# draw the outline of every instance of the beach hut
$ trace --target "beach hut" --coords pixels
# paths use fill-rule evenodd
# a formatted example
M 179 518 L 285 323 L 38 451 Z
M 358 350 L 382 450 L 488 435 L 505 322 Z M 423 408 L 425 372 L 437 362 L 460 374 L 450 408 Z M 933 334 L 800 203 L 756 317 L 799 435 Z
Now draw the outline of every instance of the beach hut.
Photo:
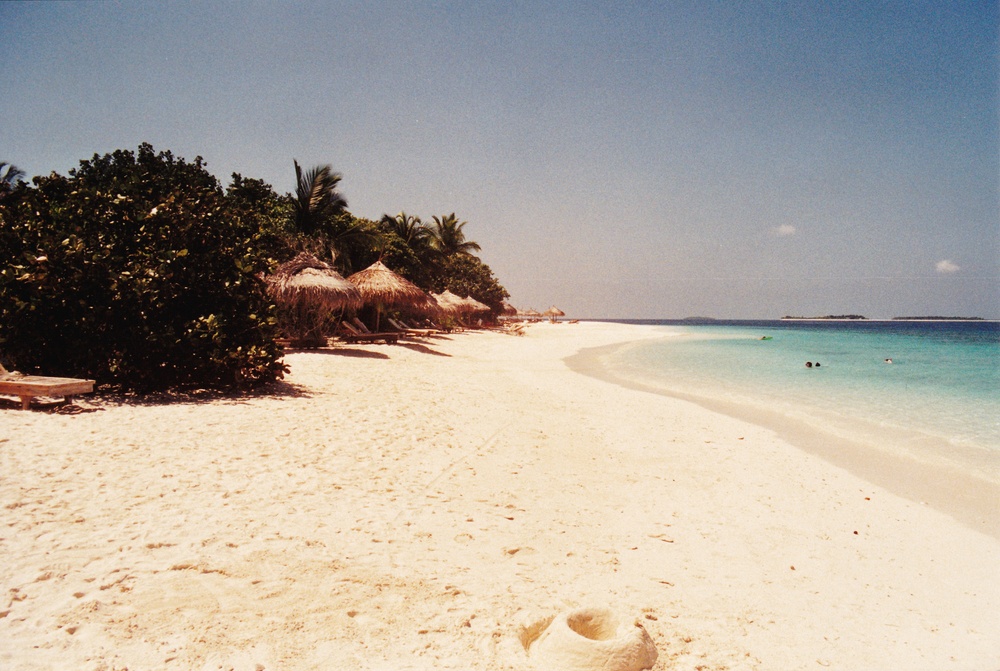
M 427 294 L 413 283 L 390 270 L 380 260 L 371 266 L 348 277 L 348 281 L 357 287 L 365 304 L 375 306 L 376 318 L 375 330 L 379 329 L 381 311 L 387 308 L 408 308 L 427 309 L 429 303 Z
M 325 337 L 324 330 L 337 314 L 349 309 L 355 309 L 362 304 L 362 296 L 356 287 L 346 280 L 329 265 L 311 254 L 303 252 L 278 267 L 274 274 L 266 278 L 267 289 L 279 308 L 279 318 L 284 334 L 291 338 L 320 341 Z

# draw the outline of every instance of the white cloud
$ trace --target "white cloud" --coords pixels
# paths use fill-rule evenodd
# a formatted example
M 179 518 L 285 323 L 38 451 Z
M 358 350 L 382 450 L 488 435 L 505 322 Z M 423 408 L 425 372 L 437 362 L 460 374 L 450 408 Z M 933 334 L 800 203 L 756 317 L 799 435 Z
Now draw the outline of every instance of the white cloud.
M 787 224 L 783 224 L 772 229 L 775 235 L 781 237 L 794 235 L 797 231 L 796 227 L 792 225 Z
M 954 273 L 960 270 L 960 266 L 956 265 L 956 264 L 949 260 L 941 260 L 936 263 L 936 269 L 938 273 L 945 274 L 949 274 Z

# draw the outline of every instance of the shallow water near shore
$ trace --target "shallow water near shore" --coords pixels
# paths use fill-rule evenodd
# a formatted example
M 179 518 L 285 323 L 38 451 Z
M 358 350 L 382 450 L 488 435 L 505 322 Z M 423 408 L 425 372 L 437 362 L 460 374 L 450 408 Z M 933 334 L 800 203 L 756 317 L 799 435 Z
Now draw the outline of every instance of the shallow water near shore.
M 609 362 L 631 375 L 641 374 L 645 380 L 699 394 L 722 395 L 731 400 L 790 402 L 817 410 L 861 419 L 890 428 L 916 430 L 960 445 L 1000 450 L 1000 324 L 993 322 L 875 322 L 857 323 L 757 322 L 698 326 L 665 326 L 666 330 L 681 337 L 664 342 L 646 342 L 622 350 Z M 807 361 L 822 365 L 806 368 Z
M 867 458 L 866 448 L 892 459 L 878 467 L 884 471 L 894 470 L 901 460 L 921 463 L 927 481 L 940 471 L 942 483 L 952 474 L 964 473 L 983 483 L 986 505 L 1000 483 L 1000 327 L 997 322 L 823 322 L 803 321 L 717 322 L 703 325 L 665 321 L 645 323 L 662 329 L 664 338 L 632 342 L 587 355 L 617 382 L 628 383 L 690 400 L 813 441 L 828 458 L 849 443 L 855 447 L 854 463 Z

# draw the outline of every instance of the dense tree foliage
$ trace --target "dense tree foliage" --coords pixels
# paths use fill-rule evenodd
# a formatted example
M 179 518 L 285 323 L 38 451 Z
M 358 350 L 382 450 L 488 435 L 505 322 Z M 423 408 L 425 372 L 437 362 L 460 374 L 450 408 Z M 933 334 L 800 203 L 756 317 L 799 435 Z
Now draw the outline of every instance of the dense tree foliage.
M 432 281 L 432 289 L 439 294 L 446 289 L 459 296 L 470 296 L 487 305 L 498 315 L 501 310 L 501 304 L 510 295 L 494 275 L 490 267 L 474 256 L 461 254 L 457 254 L 440 261 L 436 275 Z
M 479 244 L 467 238 L 464 229 L 468 222 L 459 220 L 455 213 L 433 217 L 429 225 L 419 217 L 402 212 L 395 215 L 384 215 L 378 222 L 356 217 L 348 212 L 346 200 L 337 190 L 341 177 L 328 165 L 319 165 L 305 172 L 295 161 L 296 193 L 292 198 L 295 204 L 294 249 L 310 252 L 319 258 L 330 261 L 337 270 L 346 276 L 363 269 L 380 259 L 393 270 L 426 290 L 438 292 L 448 289 L 461 296 L 471 296 L 499 312 L 501 302 L 509 296 L 487 265 L 473 255 L 482 249 Z
M 226 193 L 198 157 L 192 164 L 143 143 L 136 153 L 121 150 L 83 162 L 66 177 L 54 173 L 15 187 L 0 203 L 0 349 L 7 362 L 26 372 L 89 377 L 123 389 L 148 390 L 188 386 L 230 387 L 269 381 L 281 376 L 280 350 L 275 343 L 274 309 L 260 277 L 271 267 L 266 250 L 278 250 L 283 203 L 265 183 L 236 176 Z
M 509 295 L 493 274 L 491 269 L 471 253 L 481 249 L 479 244 L 466 238 L 463 229 L 467 222 L 460 222 L 454 213 L 439 217 L 434 215 L 432 225 L 424 224 L 419 217 L 401 212 L 394 216 L 384 215 L 380 223 L 384 232 L 391 238 L 395 238 L 395 244 L 386 244 L 385 262 L 422 288 L 439 293 L 447 289 L 459 296 L 471 296 L 499 312 L 502 303 Z
M 191 163 L 143 143 L 136 152 L 122 150 L 83 161 L 65 177 L 54 173 L 22 182 L 23 173 L 9 163 L 0 163 L 0 360 L 25 372 L 94 378 L 103 386 L 142 391 L 189 387 L 229 388 L 271 381 L 283 374 L 276 309 L 263 280 L 279 264 L 306 250 L 347 276 L 380 260 L 425 290 L 469 295 L 497 310 L 508 295 L 488 266 L 474 255 L 481 247 L 464 236 L 465 223 L 452 214 L 434 218 L 431 226 L 404 212 L 375 221 L 353 216 L 338 188 L 341 177 L 327 164 L 305 171 L 295 162 L 296 193 L 279 195 L 263 181 L 234 174 L 226 190 L 206 169 L 200 156 Z

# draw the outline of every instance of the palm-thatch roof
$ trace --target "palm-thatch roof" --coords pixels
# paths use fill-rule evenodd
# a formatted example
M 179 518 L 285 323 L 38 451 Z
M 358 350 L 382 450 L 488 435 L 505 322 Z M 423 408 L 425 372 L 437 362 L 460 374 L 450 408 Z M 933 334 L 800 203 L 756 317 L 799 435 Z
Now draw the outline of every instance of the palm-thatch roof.
M 485 304 L 469 296 L 461 300 L 467 305 L 470 312 L 488 312 L 492 309 Z
M 362 295 L 355 286 L 346 280 L 329 265 L 310 254 L 304 252 L 278 267 L 274 274 L 266 279 L 269 292 L 279 305 L 295 310 L 306 307 L 331 312 L 346 309 L 354 309 L 362 305 Z
M 413 283 L 392 271 L 379 260 L 370 266 L 348 277 L 348 281 L 354 284 L 361 293 L 364 303 L 375 307 L 376 315 L 376 330 L 378 330 L 381 313 L 386 308 L 415 308 L 429 311 L 431 307 L 429 296 L 421 289 Z
M 448 290 L 438 294 L 432 294 L 432 298 L 436 300 L 440 310 L 446 313 L 456 314 L 467 311 L 467 307 L 462 299 Z
M 408 280 L 393 272 L 380 261 L 376 261 L 373 265 L 348 277 L 348 281 L 357 287 L 365 303 L 382 307 L 410 307 L 427 305 L 427 295 L 424 291 Z
M 553 305 L 542 314 L 552 317 L 565 316 L 564 312 L 555 306 Z
M 502 303 L 501 310 L 501 314 L 505 316 L 513 316 L 518 314 L 518 309 L 505 300 Z

